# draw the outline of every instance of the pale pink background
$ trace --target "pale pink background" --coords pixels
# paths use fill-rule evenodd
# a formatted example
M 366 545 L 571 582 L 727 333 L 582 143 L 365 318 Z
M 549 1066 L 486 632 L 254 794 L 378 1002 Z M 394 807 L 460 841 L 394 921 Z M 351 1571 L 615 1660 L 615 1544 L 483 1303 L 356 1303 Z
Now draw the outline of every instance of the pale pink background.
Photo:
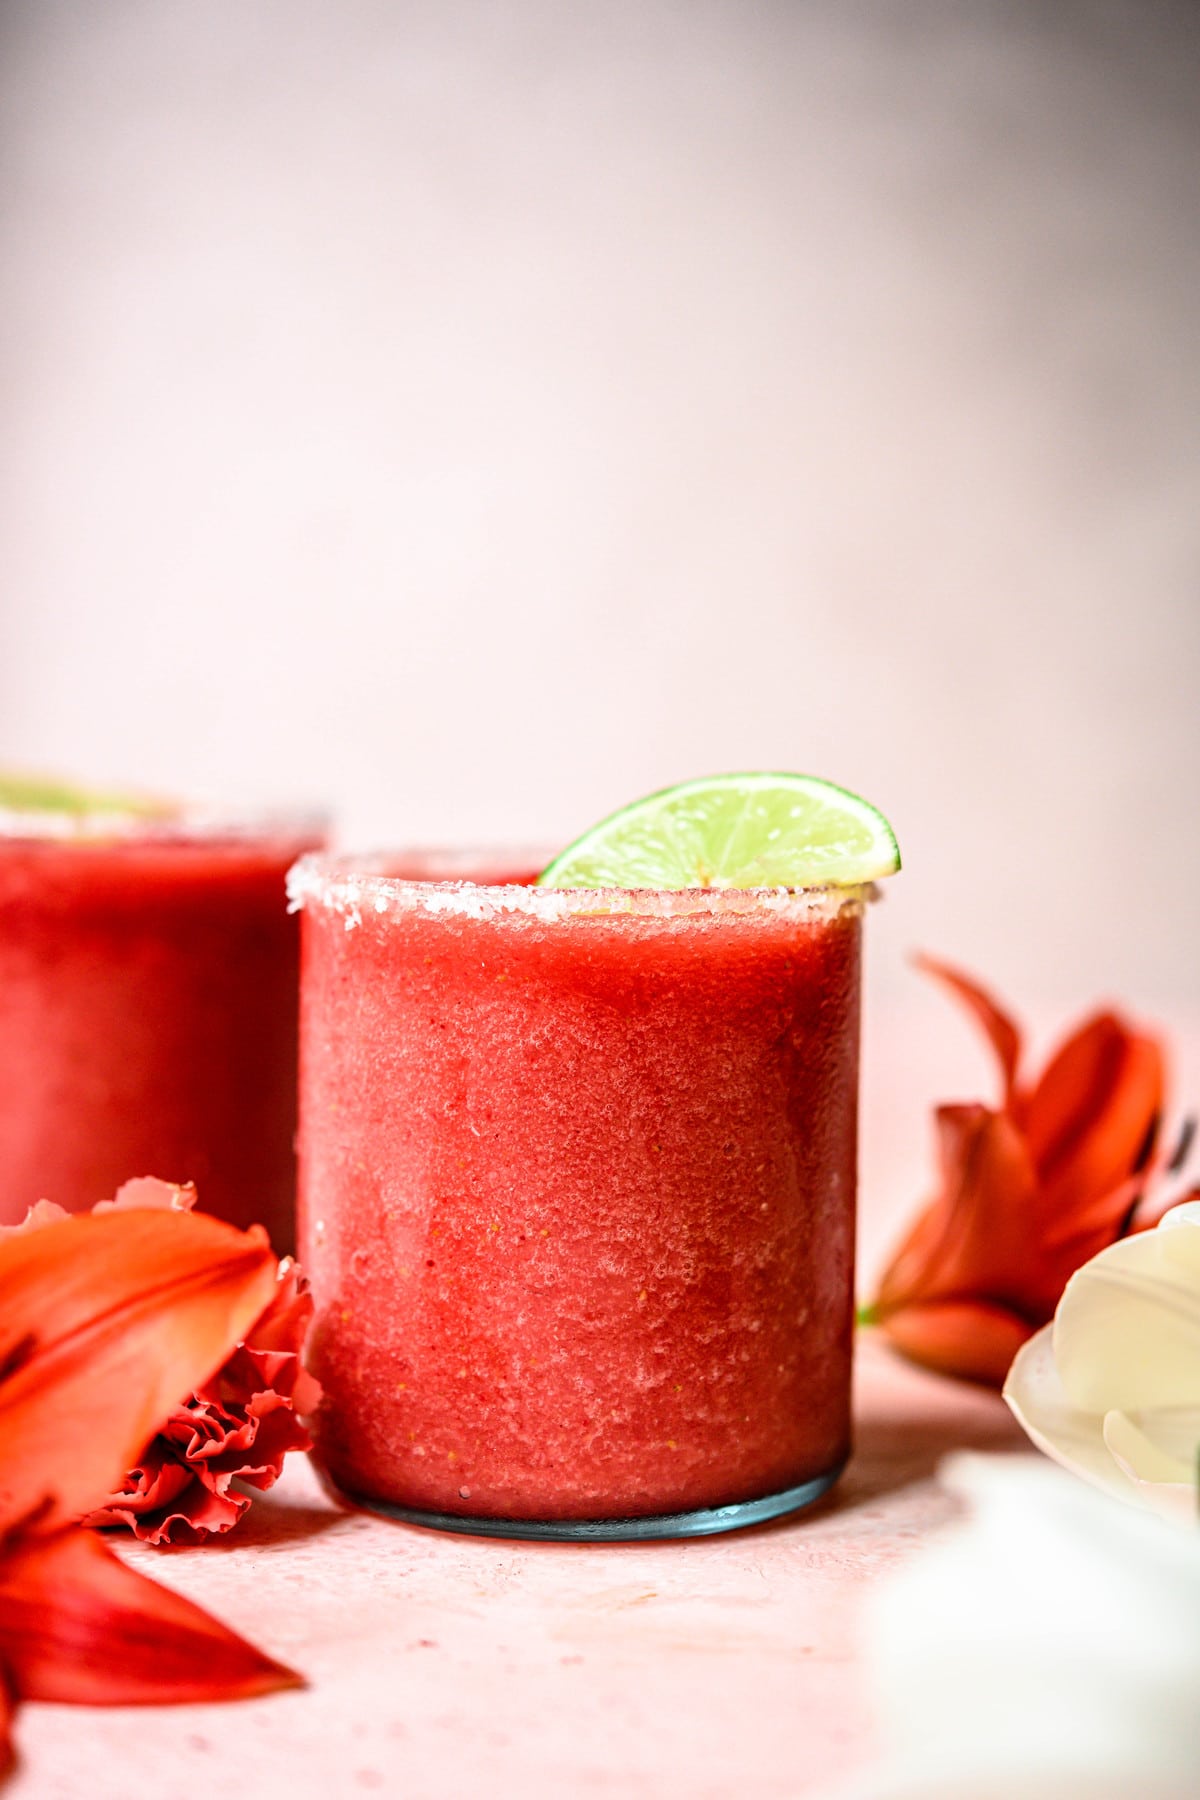
M 0 759 L 238 799 L 327 801 L 352 842 L 562 840 L 641 791 L 722 766 L 811 768 L 867 792 L 894 817 L 907 865 L 870 922 L 864 1200 L 869 1220 L 890 1220 L 926 1179 L 930 1099 L 979 1091 L 987 1072 L 966 1031 L 905 964 L 918 945 L 966 960 L 1047 1030 L 1106 995 L 1183 1036 L 1200 1003 L 1195 897 L 1200 888 L 1200 244 L 1196 13 L 1188 6 L 864 4 L 345 0 L 333 7 L 233 0 L 10 0 L 0 26 L 5 432 L 0 474 Z
M 904 950 L 920 942 L 970 959 L 1015 995 L 1076 1003 L 1105 987 L 1146 1008 L 1200 996 L 1194 922 L 1200 858 L 1193 803 L 1200 766 L 1200 253 L 1196 11 L 1186 4 L 970 5 L 767 0 L 505 0 L 204 0 L 9 0 L 0 22 L 4 447 L 0 479 L 0 758 L 235 796 L 328 800 L 355 840 L 559 839 L 650 787 L 721 767 L 800 766 L 862 789 L 894 816 L 909 866 L 875 923 L 875 992 L 905 998 Z

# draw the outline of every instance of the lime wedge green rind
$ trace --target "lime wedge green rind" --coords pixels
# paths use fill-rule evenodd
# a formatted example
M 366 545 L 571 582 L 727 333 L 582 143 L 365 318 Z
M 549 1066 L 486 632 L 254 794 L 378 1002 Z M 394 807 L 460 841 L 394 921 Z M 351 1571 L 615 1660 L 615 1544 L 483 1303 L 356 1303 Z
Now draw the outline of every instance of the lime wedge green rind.
M 816 777 L 784 773 L 750 773 L 695 780 L 648 796 L 603 820 L 561 853 L 540 876 L 538 886 L 556 888 L 653 888 L 657 889 L 857 886 L 883 878 L 900 869 L 900 854 L 894 833 L 882 813 L 859 796 Z

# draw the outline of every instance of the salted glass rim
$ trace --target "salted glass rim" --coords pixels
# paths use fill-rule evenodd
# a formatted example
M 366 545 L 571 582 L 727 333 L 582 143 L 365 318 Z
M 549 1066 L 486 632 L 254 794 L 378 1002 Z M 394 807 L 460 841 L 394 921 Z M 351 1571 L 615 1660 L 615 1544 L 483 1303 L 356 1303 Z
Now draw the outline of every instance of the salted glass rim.
M 614 915 L 650 917 L 760 913 L 767 912 L 799 920 L 829 918 L 860 909 L 878 893 L 873 884 L 748 888 L 719 887 L 676 889 L 624 888 L 540 888 L 514 882 L 432 878 L 389 873 L 389 867 L 401 862 L 532 869 L 546 866 L 553 853 L 502 849 L 446 850 L 413 849 L 361 854 L 309 851 L 294 863 L 286 876 L 290 912 L 314 905 L 343 916 L 348 929 L 373 916 L 380 918 L 423 912 L 430 915 L 487 918 L 502 914 L 524 914 L 547 922 L 573 915 Z

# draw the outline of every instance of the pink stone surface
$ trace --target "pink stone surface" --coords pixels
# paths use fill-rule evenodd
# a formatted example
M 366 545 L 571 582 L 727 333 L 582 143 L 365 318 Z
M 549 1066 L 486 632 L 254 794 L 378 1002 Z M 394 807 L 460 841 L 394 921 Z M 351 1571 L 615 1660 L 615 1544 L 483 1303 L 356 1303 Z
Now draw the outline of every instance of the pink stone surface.
M 170 1554 L 130 1545 L 129 1560 L 186 1593 L 308 1676 L 308 1690 L 227 1706 L 94 1710 L 27 1705 L 17 1720 L 20 1766 L 3 1800 L 128 1800 L 230 1793 L 268 1800 L 381 1794 L 419 1800 L 822 1800 L 832 1784 L 873 1760 L 872 1705 L 862 1668 L 863 1602 L 877 1583 L 946 1527 L 955 1510 L 933 1475 L 941 1456 L 958 1447 L 1005 1452 L 1026 1447 L 997 1396 L 905 1366 L 867 1332 L 857 1345 L 856 1456 L 832 1496 L 805 1515 L 753 1531 L 684 1543 L 576 1547 L 450 1537 L 336 1510 L 299 1459 L 228 1540 Z M 991 1095 L 993 1075 L 970 1034 L 941 1003 L 869 1022 L 863 1129 L 862 1293 L 867 1293 L 890 1241 L 930 1180 L 933 1099 Z M 1200 1091 L 1200 1019 L 1171 1019 L 1172 1113 Z M 1084 1009 L 1035 1017 L 1035 1055 Z
M 868 1336 L 859 1347 L 856 1456 L 834 1495 L 808 1514 L 774 1526 L 695 1542 L 606 1546 L 551 1545 L 445 1536 L 336 1510 L 299 1460 L 230 1540 L 172 1555 L 130 1546 L 128 1559 L 186 1593 L 308 1675 L 309 1690 L 231 1705 L 89 1711 L 51 1706 L 24 1707 L 17 1727 L 22 1761 L 4 1800 L 129 1800 L 139 1792 L 189 1796 L 210 1791 L 282 1797 L 396 1794 L 407 1800 L 612 1796 L 614 1800 L 796 1800 L 863 1764 L 872 1754 L 870 1708 L 859 1670 L 859 1602 L 866 1589 L 948 1521 L 954 1508 L 932 1477 L 940 1456 L 956 1445 L 999 1450 L 1023 1443 L 997 1397 L 909 1369 Z

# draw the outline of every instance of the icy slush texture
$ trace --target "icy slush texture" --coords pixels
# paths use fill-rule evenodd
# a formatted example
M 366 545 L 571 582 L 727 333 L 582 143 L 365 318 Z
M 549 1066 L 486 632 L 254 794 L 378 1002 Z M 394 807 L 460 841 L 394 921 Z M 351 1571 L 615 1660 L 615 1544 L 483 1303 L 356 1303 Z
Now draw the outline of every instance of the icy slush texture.
M 432 1511 L 516 1518 L 592 1518 L 680 1511 L 766 1495 L 835 1468 L 848 1450 L 860 909 L 853 896 L 806 919 L 737 898 L 696 913 L 539 915 L 500 908 L 363 907 L 348 931 L 344 911 L 305 900 L 302 998 L 301 1249 L 318 1297 L 313 1366 L 328 1395 L 318 1428 L 319 1456 L 348 1491 Z

